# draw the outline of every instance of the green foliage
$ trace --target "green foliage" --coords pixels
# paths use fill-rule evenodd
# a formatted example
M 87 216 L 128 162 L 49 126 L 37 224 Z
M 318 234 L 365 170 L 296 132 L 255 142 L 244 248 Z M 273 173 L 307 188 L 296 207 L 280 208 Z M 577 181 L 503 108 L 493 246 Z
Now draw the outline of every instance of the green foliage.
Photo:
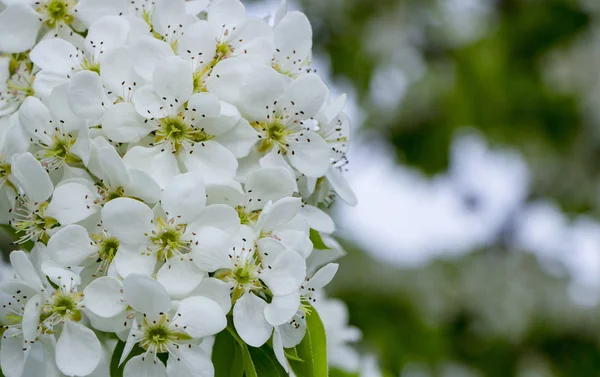
M 325 330 L 322 322 L 317 312 L 313 307 L 309 305 L 309 313 L 306 315 L 307 329 L 305 336 L 300 344 L 295 347 L 295 353 L 291 354 L 304 361 L 289 360 L 291 366 L 297 377 L 323 377 L 328 376 L 327 346 Z
M 328 250 L 330 249 L 324 242 L 319 232 L 311 228 L 310 231 L 310 239 L 315 249 L 324 250 Z
M 110 363 L 110 377 L 122 377 L 126 363 L 132 358 L 143 353 L 144 351 L 141 347 L 137 346 L 138 345 L 134 346 L 130 353 L 124 362 L 119 366 L 119 362 L 122 356 L 125 346 L 125 342 L 119 340 L 112 355 Z

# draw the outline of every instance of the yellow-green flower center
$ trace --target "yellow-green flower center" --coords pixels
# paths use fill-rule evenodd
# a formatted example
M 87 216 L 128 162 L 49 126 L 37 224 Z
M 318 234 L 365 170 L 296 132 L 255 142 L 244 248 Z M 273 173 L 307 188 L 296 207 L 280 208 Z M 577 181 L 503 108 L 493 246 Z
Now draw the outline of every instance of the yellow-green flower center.
M 143 349 L 158 353 L 164 353 L 168 352 L 168 346 L 174 343 L 184 341 L 188 341 L 192 339 L 190 336 L 180 331 L 175 330 L 169 326 L 169 322 L 166 315 L 162 315 L 160 321 L 150 323 L 146 320 L 144 323 L 140 345 Z
M 69 25 L 73 22 L 74 18 L 71 12 L 76 2 L 72 0 L 49 0 L 44 4 L 38 5 L 37 12 L 46 16 L 46 24 L 50 27 L 55 27 L 62 23 Z
M 184 234 L 187 227 L 183 224 L 177 224 L 173 221 L 166 221 L 159 217 L 156 221 L 156 230 L 152 231 L 150 239 L 153 244 L 152 251 L 157 252 L 157 260 L 167 260 L 180 253 L 184 253 L 189 251 L 190 245 L 188 240 L 184 239 Z

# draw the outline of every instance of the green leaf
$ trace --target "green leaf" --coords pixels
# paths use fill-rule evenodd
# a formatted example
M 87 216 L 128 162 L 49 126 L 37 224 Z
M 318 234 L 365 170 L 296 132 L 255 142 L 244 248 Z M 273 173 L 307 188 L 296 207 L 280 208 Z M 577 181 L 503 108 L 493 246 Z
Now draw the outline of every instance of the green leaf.
M 287 348 L 289 349 L 285 349 L 285 355 L 288 360 L 292 360 L 300 362 L 304 362 L 303 361 L 300 357 L 299 359 L 296 348 Z
M 123 377 L 124 368 L 127 362 L 132 358 L 144 352 L 142 348 L 136 345 L 132 350 L 124 362 L 119 366 L 119 362 L 125 347 L 125 342 L 119 340 L 112 355 L 110 363 L 110 377 Z
M 306 315 L 307 327 L 306 335 L 300 344 L 296 347 L 297 357 L 305 361 L 301 362 L 295 360 L 289 360 L 293 370 L 297 377 L 324 377 L 328 376 L 327 347 L 325 330 L 322 322 L 317 312 L 312 306 L 308 305 L 309 313 Z
M 329 377 L 360 377 L 360 373 L 358 372 L 350 373 L 339 369 L 333 368 L 330 371 Z
M 265 345 L 260 348 L 248 348 L 256 371 L 259 376 L 264 377 L 287 377 L 288 375 L 280 364 L 276 358 L 272 349 L 269 346 Z
M 319 232 L 314 229 L 310 228 L 310 239 L 313 244 L 314 248 L 321 250 L 330 250 L 330 249 L 324 242 Z
M 248 348 L 247 344 L 240 338 L 231 325 L 230 324 L 227 328 L 229 334 L 237 341 L 241 353 L 241 357 L 244 371 L 246 377 L 258 377 L 258 375 L 255 368 L 250 354 Z
M 244 368 L 241 351 L 239 344 L 228 331 L 223 331 L 216 336 L 212 354 L 212 359 L 215 369 L 215 377 L 242 377 L 244 374 Z
M 18 235 L 13 227 L 9 225 L 3 224 L 4 225 L 0 225 L 0 228 L 4 230 L 12 239 L 16 241 L 20 239 L 20 236 Z M 28 241 L 26 242 L 18 245 L 19 249 L 25 251 L 31 251 L 33 248 L 35 244 L 33 241 Z

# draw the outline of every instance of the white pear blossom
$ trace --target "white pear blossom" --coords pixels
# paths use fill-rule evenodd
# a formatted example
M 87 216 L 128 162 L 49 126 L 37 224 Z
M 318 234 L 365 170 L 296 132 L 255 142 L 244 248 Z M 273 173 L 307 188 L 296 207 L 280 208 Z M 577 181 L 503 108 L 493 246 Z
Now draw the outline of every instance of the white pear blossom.
M 13 227 L 22 250 L 10 255 L 14 278 L 0 283 L 0 368 L 6 377 L 27 377 L 35 369 L 47 376 L 105 376 L 116 359 L 126 376 L 213 377 L 216 372 L 211 360 L 212 337 L 226 330 L 238 341 L 272 353 L 290 376 L 294 374 L 285 350 L 301 343 L 307 330 L 307 316 L 318 310 L 328 333 L 328 345 L 334 363 L 353 355 L 346 343 L 358 339 L 357 331 L 347 327 L 344 307 L 322 299 L 321 289 L 332 280 L 339 266 L 333 262 L 345 253 L 333 237 L 337 227 L 325 209 L 338 197 L 352 205 L 357 199 L 344 177 L 351 124 L 344 110 L 346 95 L 334 98 L 321 78 L 311 69 L 312 27 L 304 13 L 288 10 L 284 0 L 269 22 L 251 14 L 240 0 L 4 0 L 0 18 L 0 223 Z

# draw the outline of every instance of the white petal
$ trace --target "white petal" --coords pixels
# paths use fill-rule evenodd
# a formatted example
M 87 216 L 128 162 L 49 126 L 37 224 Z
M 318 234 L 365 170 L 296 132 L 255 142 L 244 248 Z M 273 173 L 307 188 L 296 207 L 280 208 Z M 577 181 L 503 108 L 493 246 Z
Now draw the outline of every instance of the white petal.
M 193 82 L 192 71 L 188 62 L 179 57 L 176 56 L 163 59 L 154 70 L 153 77 L 153 86 L 155 91 L 161 98 L 166 96 L 165 102 L 175 105 L 182 104 L 189 99 L 193 91 Z
M 236 210 L 227 205 L 218 204 L 206 207 L 202 212 L 199 218 L 193 224 L 190 228 L 211 227 L 217 228 L 233 236 L 239 232 L 240 226 L 239 217 Z
M 87 71 L 81 71 L 72 76 L 68 92 L 68 101 L 74 113 L 78 116 L 85 119 L 96 119 L 102 116 L 106 106 L 109 102 L 100 78 L 95 72 Z
M 247 75 L 240 89 L 241 95 L 240 112 L 249 120 L 266 120 L 267 115 L 271 115 L 271 113 L 274 109 L 275 103 L 283 93 L 288 82 L 290 79 L 282 75 L 270 67 L 258 66 L 252 69 L 251 74 Z M 279 101 L 276 106 L 280 106 Z
M 167 375 L 170 377 L 214 377 L 214 367 L 208 354 L 205 353 L 200 346 L 193 345 L 190 347 L 179 347 L 175 352 L 172 358 L 169 359 L 167 367 Z
M 203 118 L 214 118 L 219 116 L 221 112 L 221 103 L 219 99 L 214 95 L 209 93 L 194 93 L 189 99 L 187 108 L 191 111 L 193 111 L 195 116 Z M 214 120 L 209 121 L 214 123 Z
M 208 141 L 196 143 L 193 148 L 193 154 L 185 154 L 185 165 L 189 171 L 193 171 L 201 173 L 204 178 L 206 184 L 222 182 L 234 178 L 235 176 L 238 164 L 234 155 L 227 149 L 215 141 L 210 140 Z
M 271 268 L 264 271 L 261 278 L 270 288 L 274 295 L 287 295 L 297 292 L 299 288 L 306 276 L 306 264 L 304 258 L 297 253 L 292 251 L 288 251 L 279 255 L 270 266 Z
M 290 198 L 284 198 L 272 204 L 265 206 L 258 219 L 258 226 L 265 231 L 271 231 L 289 222 L 299 213 L 302 204 L 301 199 L 289 197 Z
M 300 211 L 301 215 L 305 217 L 307 222 L 311 228 L 323 233 L 332 234 L 335 230 L 335 225 L 331 217 L 326 213 L 320 209 L 314 206 L 308 205 L 304 205 Z
M 167 109 L 163 110 L 165 103 L 154 90 L 154 88 L 149 84 L 138 89 L 134 94 L 132 98 L 136 112 L 143 117 L 148 119 L 159 118 L 163 117 L 164 113 L 171 110 Z
M 48 174 L 37 160 L 29 153 L 26 153 L 13 157 L 12 168 L 12 172 L 17 181 L 26 194 L 32 201 L 40 203 L 46 201 L 52 193 L 53 187 Z
M 4 375 L 7 377 L 22 377 L 26 361 L 27 353 L 23 351 L 24 340 L 22 336 L 17 335 L 18 331 L 17 329 L 10 329 L 3 333 L 0 350 L 0 366 Z
M 42 288 L 42 283 L 38 274 L 33 265 L 27 256 L 23 251 L 18 250 L 14 251 L 10 254 L 10 259 L 11 265 L 17 277 L 22 280 L 31 284 L 32 286 Z
M 122 102 L 107 107 L 102 120 L 102 129 L 106 136 L 110 139 L 117 142 L 137 142 L 143 137 L 147 135 L 151 132 L 153 127 L 139 114 L 136 111 L 133 104 L 129 102 Z
M 188 224 L 198 219 L 206 203 L 206 195 L 204 183 L 201 175 L 195 172 L 191 172 L 175 176 L 162 192 L 161 203 L 163 208 L 170 218 L 179 218 L 181 223 Z
M 106 16 L 99 19 L 90 26 L 85 40 L 86 42 L 85 48 L 87 48 L 90 53 L 95 53 L 98 58 L 103 57 L 97 52 L 101 50 L 103 54 L 107 54 L 116 48 L 124 45 L 127 40 L 130 28 L 129 23 L 122 17 L 118 15 Z
M 130 274 L 123 282 L 123 291 L 126 303 L 138 312 L 150 315 L 156 315 L 168 312 L 171 306 L 171 301 L 168 293 L 164 287 L 157 281 L 148 276 L 136 274 Z
M 339 267 L 338 263 L 330 263 L 320 269 L 309 279 L 307 283 L 305 283 L 305 287 L 309 287 L 318 290 L 326 286 L 334 277 Z
M 218 204 L 224 204 L 233 208 L 244 204 L 244 192 L 240 183 L 234 180 L 228 180 L 228 181 L 215 184 L 210 184 L 206 186 L 207 200 L 207 206 Z
M 178 49 L 178 54 L 182 57 L 188 60 L 195 61 L 198 66 L 196 69 L 209 64 L 216 52 L 216 36 L 214 30 L 207 21 L 201 20 L 189 26 L 185 31 L 183 35 L 179 40 Z M 200 63 L 202 61 L 205 63 Z
M 200 338 L 216 334 L 223 330 L 227 325 L 227 320 L 225 314 L 219 305 L 214 301 L 205 297 L 195 296 L 183 300 L 180 304 L 176 315 L 179 326 L 184 328 L 185 332 L 195 338 Z
M 57 73 L 49 71 L 41 71 L 36 74 L 35 80 L 33 84 L 33 88 L 37 96 L 45 100 L 49 98 L 53 89 L 58 86 L 62 84 L 68 84 L 70 81 L 65 74 Z
M 215 278 L 204 278 L 198 287 L 194 291 L 191 295 L 196 295 L 205 297 L 210 299 L 218 303 L 224 313 L 229 313 L 231 306 L 231 300 L 230 289 L 232 285 Z
M 133 199 L 127 198 L 117 198 L 106 203 L 102 210 L 102 221 L 104 226 L 111 235 L 117 238 L 122 242 L 130 244 L 138 244 L 143 243 L 146 238 L 145 233 L 150 233 L 154 227 L 151 222 L 154 218 L 154 214 L 150 208 L 143 203 Z
M 218 136 L 216 140 L 226 148 L 230 150 L 234 154 L 236 158 L 242 158 L 248 156 L 252 148 L 258 140 L 258 133 L 248 122 L 248 121 L 242 118 L 238 122 L 233 129 L 226 133 Z
M 246 16 L 246 11 L 244 5 L 238 0 L 217 0 L 212 3 L 208 10 L 208 21 L 217 27 L 221 27 L 221 25 L 226 25 L 227 28 L 232 29 L 245 20 Z
M 49 145 L 52 141 L 51 136 L 54 132 L 52 124 L 52 118 L 50 113 L 46 106 L 36 97 L 28 96 L 21 106 L 19 112 L 19 121 L 26 135 L 27 135 L 35 140 L 40 140 Z
M 301 173 L 309 177 L 318 178 L 324 176 L 330 167 L 329 152 L 329 147 L 320 135 L 312 131 L 305 131 L 301 134 L 296 134 L 288 140 L 290 147 L 287 156 L 291 164 Z
M 285 348 L 290 348 L 294 347 L 300 343 L 304 337 L 306 332 L 307 325 L 306 320 L 301 317 L 297 316 L 294 319 L 295 326 L 291 324 L 285 324 L 278 327 L 278 329 L 282 339 L 282 343 Z
M 229 58 L 218 63 L 213 69 L 211 74 L 206 80 L 206 86 L 209 92 L 215 94 L 221 99 L 235 105 L 241 101 L 240 95 L 241 95 L 240 81 L 241 83 L 251 69 L 247 61 L 239 58 Z
M 289 112 L 296 114 L 292 119 L 309 119 L 315 116 L 322 107 L 328 95 L 329 91 L 326 85 L 318 75 L 312 73 L 299 77 L 287 87 L 285 92 L 281 98 L 281 101 L 277 104 L 280 108 L 287 107 Z
M 281 241 L 271 237 L 264 237 L 259 239 L 256 243 L 257 243 L 258 250 L 262 258 L 263 262 L 267 265 L 271 265 L 276 259 L 280 254 L 284 253 L 289 252 L 288 246 Z
M 297 189 L 297 185 L 295 179 L 286 168 L 261 168 L 248 175 L 246 182 L 247 201 L 246 208 L 247 211 L 252 211 L 263 208 L 269 201 L 275 202 L 286 197 L 290 197 Z
M 354 206 L 358 203 L 357 197 L 343 175 L 343 173 L 334 167 L 330 167 L 326 174 L 328 181 L 338 196 L 349 205 Z
M 200 270 L 193 261 L 191 261 L 189 256 L 175 256 L 167 261 L 159 270 L 156 277 L 159 283 L 161 283 L 172 297 L 182 297 L 186 296 L 196 288 L 201 282 L 205 273 Z
M 73 113 L 68 102 L 68 92 L 69 84 L 61 84 L 54 88 L 51 93 L 50 97 L 45 100 L 45 104 L 55 119 L 59 120 L 61 127 L 64 132 L 69 132 L 78 130 L 85 121 Z
M 23 313 L 22 323 L 23 335 L 24 340 L 31 342 L 36 340 L 38 336 L 38 329 L 43 301 L 41 294 L 37 294 L 29 299 L 26 304 Z
M 134 66 L 138 74 L 147 82 L 151 82 L 154 71 L 159 62 L 165 58 L 174 55 L 172 48 L 168 44 L 153 37 L 147 36 L 139 38 L 131 44 L 131 55 L 134 60 Z
M 98 151 L 98 156 L 103 173 L 102 177 L 106 182 L 110 188 L 115 189 L 121 186 L 127 186 L 130 180 L 129 173 L 125 164 L 114 147 L 110 146 L 100 147 Z
M 273 347 L 276 358 L 280 364 L 284 369 L 288 374 L 289 372 L 289 367 L 287 359 L 285 355 L 284 348 L 282 342 L 281 336 L 277 330 L 277 327 L 275 333 L 274 331 L 273 340 Z
M 56 38 L 49 39 L 46 39 L 37 44 L 34 49 L 30 52 L 30 58 L 42 71 L 46 70 L 53 73 L 68 75 L 72 73 L 72 69 L 78 65 L 79 65 L 83 57 L 82 52 L 77 50 L 72 44 L 62 39 Z
M 104 16 L 117 16 L 126 12 L 126 2 L 122 0 L 79 0 L 75 8 L 77 12 L 77 17 L 81 20 L 88 26 L 89 26 L 95 21 Z
M 202 271 L 211 272 L 215 271 L 221 268 L 230 268 L 231 266 L 229 255 L 232 251 L 234 242 L 230 235 L 219 229 L 211 227 L 203 227 L 195 236 L 196 242 L 192 244 L 194 262 Z
M 79 266 L 84 262 L 89 261 L 90 256 L 97 252 L 97 247 L 93 245 L 86 229 L 79 225 L 68 225 L 57 232 L 48 240 L 47 251 L 51 258 L 57 262 L 66 266 Z
M 92 183 L 84 179 L 73 179 L 57 186 L 55 190 L 51 201 L 46 210 L 46 214 L 56 219 L 62 224 L 72 224 L 83 220 L 98 212 L 102 206 L 93 202 L 99 198 L 95 189 Z
M 147 255 L 144 245 L 129 245 L 121 243 L 121 244 L 114 260 L 114 264 L 117 272 L 121 277 L 125 278 L 131 274 L 140 274 L 149 276 L 153 274 L 157 260 L 154 254 Z
M 129 150 L 123 158 L 125 163 L 131 167 L 141 170 L 147 173 L 163 188 L 169 183 L 171 179 L 179 173 L 178 162 L 174 155 L 167 151 L 161 152 L 160 147 L 148 148 L 136 146 Z
M 56 344 L 56 363 L 61 372 L 67 375 L 74 376 L 85 376 L 92 373 L 96 369 L 101 357 L 101 345 L 93 331 L 78 323 L 67 320 L 64 324 L 62 332 Z
M 308 18 L 301 12 L 294 11 L 286 14 L 274 30 L 275 46 L 277 50 L 275 57 L 279 62 L 286 62 L 288 56 L 291 56 L 293 61 L 306 58 L 310 53 L 312 46 L 312 29 Z
M 157 203 L 160 199 L 161 189 L 157 182 L 145 172 L 135 169 L 129 169 L 129 174 L 132 182 L 126 188 L 126 192 L 128 196 L 139 198 L 148 203 Z
M 124 100 L 128 100 L 132 94 L 134 87 L 138 85 L 136 79 L 137 75 L 135 73 L 133 59 L 131 55 L 130 48 L 122 46 L 114 49 L 109 54 L 103 53 L 104 57 L 101 64 L 100 76 L 105 87 L 110 90 L 116 95 L 121 96 Z
M 300 303 L 300 296 L 298 292 L 295 292 L 287 295 L 278 295 L 274 296 L 270 304 L 267 305 L 264 312 L 266 320 L 271 324 L 275 326 L 281 325 L 291 320 L 298 310 Z
M 9 6 L 0 13 L 0 51 L 11 53 L 23 52 L 31 48 L 35 44 L 37 36 L 41 23 L 37 14 L 28 4 L 15 4 Z
M 264 314 L 264 310 L 267 305 L 265 301 L 250 293 L 246 293 L 237 301 L 234 307 L 233 314 L 234 325 L 240 337 L 249 345 L 255 347 L 260 347 L 268 340 L 274 328 L 266 320 Z
M 167 377 L 166 369 L 163 363 L 159 360 L 155 362 L 153 360 L 153 355 L 147 355 L 145 358 L 144 354 L 133 357 L 131 360 L 129 360 L 125 366 L 123 376 L 126 377 L 138 377 L 142 376 L 147 377 Z
M 95 314 L 103 318 L 111 318 L 125 311 L 128 305 L 123 301 L 122 285 L 120 281 L 113 277 L 100 277 L 89 284 L 84 291 L 84 300 L 86 308 Z

